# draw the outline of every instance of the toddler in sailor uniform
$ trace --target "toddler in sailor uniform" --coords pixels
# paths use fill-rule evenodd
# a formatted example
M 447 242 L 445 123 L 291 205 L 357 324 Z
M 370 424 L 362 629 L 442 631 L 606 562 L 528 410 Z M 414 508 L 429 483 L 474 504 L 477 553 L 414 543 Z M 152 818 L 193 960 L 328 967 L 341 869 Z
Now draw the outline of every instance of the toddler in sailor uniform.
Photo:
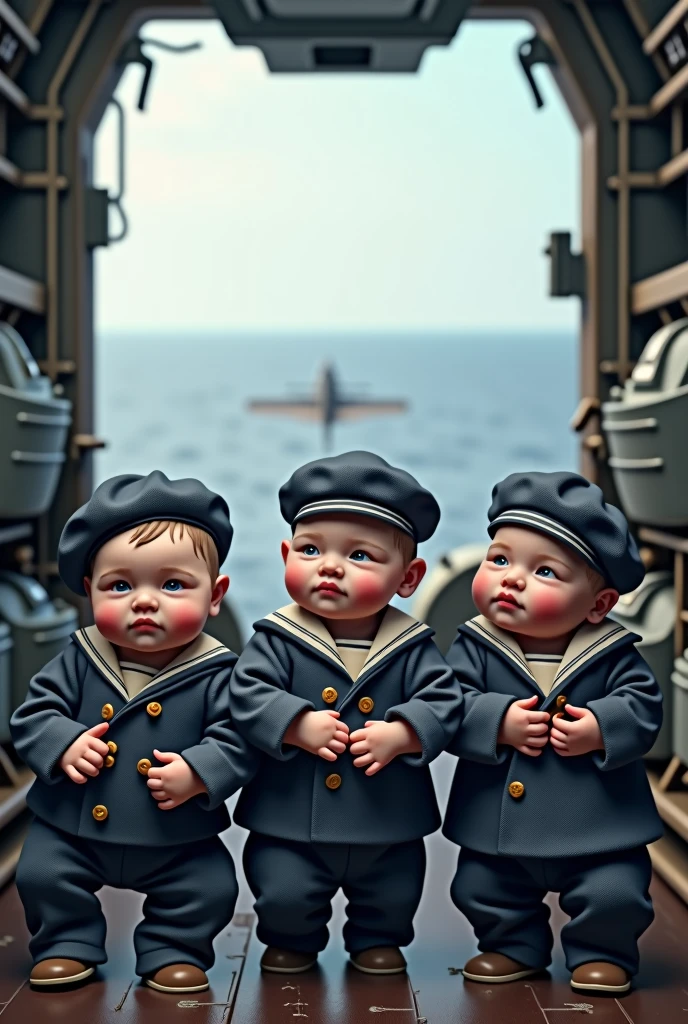
M 348 900 L 344 939 L 353 967 L 370 974 L 403 973 L 407 964 L 399 947 L 410 944 L 425 871 L 424 836 L 436 830 L 441 822 L 428 765 L 450 742 L 460 721 L 461 691 L 432 639 L 433 630 L 388 604 L 394 596 L 411 597 L 427 568 L 415 548 L 435 532 L 440 514 L 436 500 L 413 477 L 369 452 L 358 451 L 312 462 L 298 469 L 280 491 L 281 510 L 294 535 L 282 543 L 286 587 L 294 602 L 254 624 L 256 632 L 243 651 L 230 682 L 232 718 L 240 732 L 265 754 L 255 779 L 242 792 L 234 818 L 251 832 L 244 851 L 245 874 L 256 900 L 257 936 L 267 947 L 260 962 L 263 970 L 287 974 L 308 970 L 327 943 L 332 898 L 340 887 Z
M 461 847 L 451 897 L 473 926 L 481 952 L 464 966 L 466 980 L 496 984 L 532 975 L 550 965 L 553 940 L 544 896 L 553 890 L 570 921 L 562 928 L 561 939 L 574 990 L 622 994 L 638 970 L 638 939 L 654 918 L 648 890 L 652 869 L 646 845 L 662 836 L 662 825 L 653 800 L 642 759 L 652 746 L 662 721 L 661 689 L 634 645 L 640 638 L 607 617 L 621 594 L 635 590 L 645 572 L 623 513 L 605 502 L 600 488 L 575 473 L 514 473 L 495 486 L 488 515 L 491 546 L 473 581 L 473 598 L 480 615 L 461 626 L 448 656 L 464 694 L 464 721 L 450 752 L 459 755 L 444 824 L 445 835 Z
M 157 470 L 146 477 L 127 475 L 106 480 L 66 524 L 59 543 L 59 572 L 67 587 L 91 599 L 95 625 L 76 631 L 67 647 L 30 681 L 26 701 L 15 712 L 10 723 L 17 751 L 38 776 L 26 800 L 35 817 L 22 850 L 16 880 L 31 935 L 32 986 L 56 988 L 88 979 L 105 960 L 105 919 L 96 893 L 104 884 L 146 893 L 142 919 L 135 931 L 136 970 L 152 988 L 165 992 L 195 992 L 209 988 L 205 971 L 214 963 L 213 939 L 232 918 L 238 890 L 232 858 L 218 835 L 231 824 L 224 802 L 253 775 L 257 757 L 230 725 L 227 683 L 237 656 L 202 631 L 208 616 L 217 615 L 230 580 L 218 571 L 230 548 L 232 530 L 226 501 L 194 479 L 170 480 Z

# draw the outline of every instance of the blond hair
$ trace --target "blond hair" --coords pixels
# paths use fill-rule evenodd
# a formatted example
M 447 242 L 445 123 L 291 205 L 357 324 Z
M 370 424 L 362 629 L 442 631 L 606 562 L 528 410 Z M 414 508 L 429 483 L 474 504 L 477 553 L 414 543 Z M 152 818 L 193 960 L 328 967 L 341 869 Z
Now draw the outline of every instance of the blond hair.
M 597 571 L 588 563 L 584 561 L 584 565 L 586 576 L 596 594 L 609 586 L 601 574 Z
M 394 547 L 401 552 L 405 564 L 408 565 L 417 555 L 417 545 L 415 539 L 405 532 L 396 527 L 392 527 Z
M 174 544 L 177 527 L 179 528 L 179 540 L 183 539 L 185 530 L 190 537 L 195 555 L 203 560 L 208 568 L 213 586 L 219 574 L 219 555 L 214 541 L 208 533 L 199 527 L 178 521 L 160 520 L 143 523 L 137 527 L 128 541 L 137 547 L 151 542 L 168 531 Z

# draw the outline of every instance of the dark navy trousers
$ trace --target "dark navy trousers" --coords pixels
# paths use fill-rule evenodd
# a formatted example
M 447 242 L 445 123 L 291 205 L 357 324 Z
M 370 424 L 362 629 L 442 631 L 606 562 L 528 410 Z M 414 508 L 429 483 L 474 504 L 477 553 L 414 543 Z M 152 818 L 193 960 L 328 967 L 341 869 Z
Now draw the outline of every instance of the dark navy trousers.
M 553 938 L 549 923 L 550 910 L 542 901 L 548 892 L 558 892 L 561 909 L 572 919 L 560 930 L 567 968 L 571 971 L 582 964 L 598 961 L 616 964 L 633 976 L 638 970 L 638 938 L 651 925 L 654 915 L 648 889 L 651 878 L 651 864 L 648 849 L 644 846 L 626 851 L 574 858 L 517 858 L 484 854 L 463 847 L 459 855 L 457 869 L 451 888 L 452 901 L 467 917 L 474 929 L 481 952 L 499 952 L 531 967 L 545 967 L 550 964 Z
M 206 970 L 214 963 L 213 939 L 232 919 L 238 891 L 233 861 L 219 837 L 159 848 L 88 841 L 60 831 L 36 818 L 30 827 L 17 868 L 16 882 L 31 936 L 30 950 L 35 962 L 51 958 L 70 958 L 99 964 L 107 961 L 105 950 L 106 923 L 96 892 L 104 885 L 135 890 L 146 895 L 142 920 L 134 931 L 134 944 L 137 956 L 136 971 L 141 977 L 172 963 L 187 963 Z
M 347 952 L 354 954 L 377 946 L 406 946 L 413 940 L 412 921 L 421 898 L 426 860 L 423 839 L 392 845 L 355 845 L 294 842 L 252 832 L 245 845 L 243 859 L 245 874 L 256 901 L 255 908 L 258 917 L 257 938 L 267 945 L 303 952 L 321 952 L 327 944 L 332 899 L 340 887 L 348 901 L 343 935 Z

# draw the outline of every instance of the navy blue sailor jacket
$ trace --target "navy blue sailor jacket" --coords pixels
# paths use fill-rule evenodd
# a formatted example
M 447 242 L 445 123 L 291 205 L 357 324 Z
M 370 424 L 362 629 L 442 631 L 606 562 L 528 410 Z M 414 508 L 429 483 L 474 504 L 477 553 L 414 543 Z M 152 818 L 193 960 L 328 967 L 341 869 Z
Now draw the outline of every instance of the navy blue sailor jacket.
M 573 857 L 625 850 L 652 842 L 662 835 L 663 827 L 652 796 L 642 758 L 651 748 L 662 722 L 662 695 L 656 679 L 633 644 L 641 638 L 608 618 L 598 625 L 583 624 L 571 640 L 547 696 L 541 691 L 515 638 L 480 615 L 461 626 L 447 657 L 465 696 L 464 722 L 449 752 L 459 756 L 442 831 L 452 842 L 483 853 L 525 857 Z M 538 757 L 523 754 L 511 747 L 496 744 L 499 728 L 510 703 L 537 695 L 541 698 L 533 710 L 562 713 L 565 704 L 588 708 L 597 718 L 605 749 L 577 756 L 561 757 L 548 742 Z
M 245 737 L 266 754 L 253 781 L 242 792 L 234 815 L 237 824 L 263 834 L 300 842 L 359 844 L 394 844 L 419 838 L 437 830 L 441 821 L 428 764 L 450 743 L 460 722 L 462 695 L 451 670 L 432 640 L 433 630 L 395 608 L 388 607 L 362 669 L 355 680 L 349 674 L 326 627 L 318 617 L 293 604 L 255 623 L 255 634 L 243 650 L 229 684 L 232 718 Z M 292 745 L 283 745 L 284 733 L 301 711 L 329 709 L 338 711 L 351 732 L 363 727 L 367 720 L 405 720 L 416 730 L 423 752 L 398 756 L 373 776 L 365 776 L 365 768 L 355 767 L 349 748 L 332 762 Z
M 129 845 L 160 846 L 187 843 L 219 834 L 231 824 L 224 801 L 251 778 L 260 758 L 231 726 L 227 682 L 238 656 L 204 633 L 163 669 L 135 696 L 129 699 L 115 650 L 94 625 L 74 632 L 67 647 L 31 679 L 26 700 L 11 717 L 11 732 L 17 751 L 37 777 L 27 796 L 28 806 L 39 818 L 68 833 L 87 839 Z M 161 811 L 147 786 L 147 769 L 158 764 L 153 750 L 178 752 L 202 779 L 208 791 L 170 810 Z M 63 753 L 80 734 L 106 719 L 110 726 L 101 739 L 110 745 L 110 756 L 97 775 L 80 785 L 70 780 L 59 764 Z

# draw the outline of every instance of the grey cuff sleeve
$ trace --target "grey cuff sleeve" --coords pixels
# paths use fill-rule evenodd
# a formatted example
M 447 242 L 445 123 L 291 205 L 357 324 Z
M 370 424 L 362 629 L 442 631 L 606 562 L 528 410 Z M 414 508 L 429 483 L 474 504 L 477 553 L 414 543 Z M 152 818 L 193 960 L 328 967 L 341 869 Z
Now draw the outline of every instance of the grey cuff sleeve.
M 423 700 L 413 699 L 406 703 L 390 708 L 385 715 L 385 721 L 401 719 L 407 722 L 413 729 L 417 735 L 422 745 L 422 752 L 401 755 L 401 759 L 413 767 L 422 767 L 434 760 L 445 747 L 447 743 L 447 738 L 444 730 L 428 705 Z
M 517 700 L 515 696 L 493 692 L 480 693 L 471 701 L 455 741 L 450 748 L 450 752 L 467 759 L 486 764 L 499 764 L 505 760 L 508 753 L 507 749 L 498 750 L 497 739 L 502 720 L 509 706 Z
M 81 735 L 88 730 L 87 726 L 60 715 L 56 715 L 48 728 L 42 729 L 40 739 L 30 754 L 27 762 L 40 780 L 49 785 L 55 784 L 68 777 L 59 764 L 63 755 L 70 745 Z M 31 755 L 35 752 L 37 747 L 41 755 L 40 761 Z
M 208 794 L 201 794 L 195 797 L 202 808 L 209 811 L 214 810 L 240 788 L 243 780 L 233 772 L 228 760 L 215 743 L 201 743 L 180 752 L 181 756 L 200 778 L 206 787 Z
M 651 747 L 656 735 L 657 730 L 653 723 L 640 720 L 621 698 L 610 696 L 588 702 L 587 707 L 594 715 L 600 728 L 604 749 L 592 752 L 592 760 L 601 771 L 614 770 L 644 756 Z
M 298 715 L 306 710 L 315 710 L 313 703 L 285 691 L 279 691 L 277 695 L 263 711 L 263 727 L 262 731 L 265 738 L 265 745 L 261 748 L 271 756 L 282 761 L 290 760 L 299 752 L 299 748 L 290 746 L 284 746 L 283 737 L 289 726 Z

